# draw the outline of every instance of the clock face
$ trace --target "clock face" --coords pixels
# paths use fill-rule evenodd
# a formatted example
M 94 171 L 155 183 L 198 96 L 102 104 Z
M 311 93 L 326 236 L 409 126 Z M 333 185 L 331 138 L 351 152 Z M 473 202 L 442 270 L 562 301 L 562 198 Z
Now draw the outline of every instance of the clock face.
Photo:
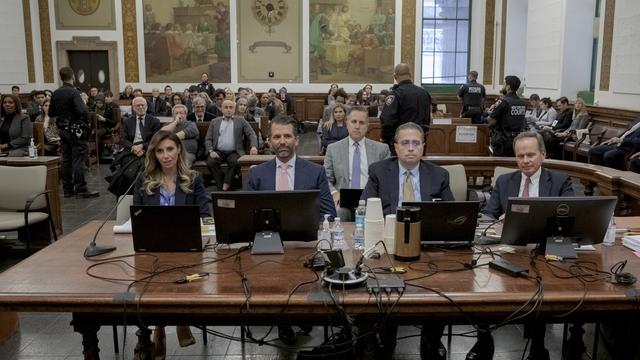
M 259 22 L 264 25 L 270 28 L 275 25 L 281 23 L 286 15 L 287 11 L 287 4 L 286 0 L 255 0 L 253 11 L 254 15 Z

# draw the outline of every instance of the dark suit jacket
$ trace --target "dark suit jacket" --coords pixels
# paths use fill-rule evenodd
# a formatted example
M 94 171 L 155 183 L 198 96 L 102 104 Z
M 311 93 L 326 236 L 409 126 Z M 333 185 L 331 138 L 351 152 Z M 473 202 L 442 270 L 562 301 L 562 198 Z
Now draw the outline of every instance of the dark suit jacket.
M 210 217 L 211 213 L 209 207 L 208 198 L 206 194 L 204 184 L 201 176 L 197 174 L 192 183 L 193 192 L 189 193 L 186 193 L 182 191 L 178 184 L 176 184 L 175 195 L 175 205 L 179 206 L 184 205 L 198 205 L 200 209 L 200 217 Z M 142 188 L 144 181 L 144 176 L 139 176 L 135 184 L 133 203 L 135 205 L 160 205 L 160 192 L 158 188 L 152 195 L 147 195 Z M 158 219 L 158 221 L 162 221 L 165 219 Z
M 146 113 L 144 120 L 144 129 L 142 129 L 142 135 L 144 148 L 146 149 L 152 136 L 162 128 L 161 124 L 159 120 L 155 117 Z M 124 119 L 124 124 L 122 144 L 127 150 L 131 150 L 135 136 L 137 117 L 138 116 L 132 115 Z
M 507 202 L 509 197 L 518 197 L 522 175 L 521 171 L 514 171 L 514 172 L 502 175 L 497 179 L 488 203 L 481 212 L 496 219 L 503 214 L 504 214 L 507 208 Z M 571 179 L 565 174 L 549 170 L 543 167 L 541 171 L 539 187 L 539 197 L 558 196 L 573 196 L 574 192 L 571 183 Z
M 205 112 L 203 116 L 203 121 L 205 122 L 209 122 L 216 118 L 216 116 L 215 115 L 208 112 Z M 194 122 L 196 122 L 196 117 L 195 113 L 192 113 L 187 116 L 187 120 Z
M 365 200 L 372 197 L 377 197 L 381 198 L 384 215 L 390 214 L 394 214 L 398 206 L 399 194 L 399 166 L 397 156 L 371 164 L 368 171 L 369 175 L 368 181 L 362 194 L 361 199 Z M 449 186 L 449 172 L 439 166 L 423 160 L 419 164 L 421 201 L 431 201 L 434 199 L 440 199 L 444 201 L 453 201 L 454 198 Z
M 233 121 L 236 152 L 240 155 L 244 155 L 245 151 L 243 141 L 243 135 L 249 138 L 251 143 L 251 147 L 257 147 L 257 137 L 252 127 L 243 117 L 237 116 L 233 116 Z M 218 117 L 211 121 L 205 138 L 205 145 L 207 154 L 217 149 L 220 128 L 224 117 Z
M 148 104 L 151 111 L 149 112 L 153 115 L 158 116 L 164 116 L 167 112 L 167 104 L 165 100 L 161 97 L 157 97 L 155 102 L 153 102 L 153 98 L 148 99 Z
M 336 211 L 331 193 L 330 193 L 324 167 L 296 156 L 295 169 L 294 190 L 320 190 L 320 215 L 329 214 L 334 218 L 336 215 Z M 249 171 L 249 177 L 246 190 L 259 191 L 276 190 L 275 180 L 276 176 L 276 162 L 275 159 L 253 167 Z
M 33 136 L 33 126 L 30 119 L 28 115 L 22 114 L 16 114 L 13 119 L 9 127 L 10 148 L 5 151 L 7 151 L 20 148 L 27 149 Z M 4 118 L 0 118 L 0 127 L 2 126 L 5 120 Z
M 551 127 L 553 131 L 563 131 L 569 128 L 573 120 L 572 117 L 572 110 L 568 109 L 563 112 L 558 114 L 556 120 L 555 126 Z
M 378 106 L 379 105 L 373 105 L 368 107 L 368 117 L 378 117 L 378 111 L 379 113 Z

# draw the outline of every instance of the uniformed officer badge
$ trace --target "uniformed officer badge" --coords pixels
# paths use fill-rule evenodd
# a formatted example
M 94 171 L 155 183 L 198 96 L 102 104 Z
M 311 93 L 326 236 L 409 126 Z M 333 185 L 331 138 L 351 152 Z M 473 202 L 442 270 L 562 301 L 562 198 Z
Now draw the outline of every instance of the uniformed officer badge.
M 68 0 L 68 2 L 73 11 L 82 16 L 90 15 L 97 11 L 100 5 L 100 0 Z
M 394 101 L 395 100 L 395 96 L 393 95 L 388 95 L 385 100 L 386 105 L 390 106 Z

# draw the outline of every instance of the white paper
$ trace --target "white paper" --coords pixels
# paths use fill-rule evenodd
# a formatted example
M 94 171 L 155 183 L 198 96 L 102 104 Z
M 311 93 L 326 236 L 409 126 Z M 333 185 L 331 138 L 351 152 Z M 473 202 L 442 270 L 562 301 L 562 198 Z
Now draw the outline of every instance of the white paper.
M 115 234 L 124 233 L 132 233 L 131 220 L 131 218 L 121 225 L 114 225 L 113 229 L 113 233 Z
M 477 126 L 456 126 L 456 143 L 477 143 Z

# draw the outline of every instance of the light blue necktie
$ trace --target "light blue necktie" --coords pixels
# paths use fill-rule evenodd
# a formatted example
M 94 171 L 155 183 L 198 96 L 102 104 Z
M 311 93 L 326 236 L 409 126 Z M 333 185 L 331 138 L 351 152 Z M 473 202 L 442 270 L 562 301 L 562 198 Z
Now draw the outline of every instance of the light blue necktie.
M 360 189 L 361 167 L 361 160 L 359 144 L 357 141 L 354 145 L 353 159 L 352 164 L 351 175 L 351 188 L 356 189 Z

